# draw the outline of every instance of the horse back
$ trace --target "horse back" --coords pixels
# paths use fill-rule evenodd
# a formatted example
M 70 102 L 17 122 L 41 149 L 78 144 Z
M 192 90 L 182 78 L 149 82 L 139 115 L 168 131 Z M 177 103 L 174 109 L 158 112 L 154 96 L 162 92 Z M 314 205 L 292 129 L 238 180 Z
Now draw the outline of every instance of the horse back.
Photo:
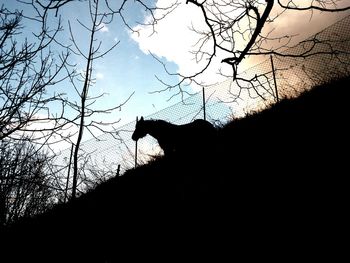
M 216 130 L 213 125 L 209 122 L 205 120 L 201 119 L 196 119 L 192 123 L 188 124 L 191 126 L 191 130 L 194 134 L 192 135 L 201 136 L 209 137 L 213 136 L 216 131 Z
M 178 143 L 183 144 L 188 144 L 201 143 L 205 144 L 212 140 L 214 140 L 216 134 L 216 130 L 213 125 L 209 122 L 201 119 L 197 119 L 192 122 L 187 124 L 186 124 L 178 126 L 177 132 L 177 136 L 176 136 L 181 142 Z
M 193 121 L 193 122 L 181 125 L 177 125 L 169 124 L 163 127 L 162 136 L 158 136 L 158 142 L 162 149 L 164 150 L 165 154 L 174 152 L 174 151 L 178 153 L 191 152 L 200 148 L 208 149 L 212 145 L 215 140 L 216 136 L 216 130 L 213 125 L 209 122 L 201 119 L 197 119 Z

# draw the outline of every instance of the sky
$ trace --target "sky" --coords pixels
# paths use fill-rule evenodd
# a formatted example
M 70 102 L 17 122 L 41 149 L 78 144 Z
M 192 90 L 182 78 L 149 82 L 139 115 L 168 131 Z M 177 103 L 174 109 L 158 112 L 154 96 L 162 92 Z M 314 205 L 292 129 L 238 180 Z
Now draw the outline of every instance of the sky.
M 125 16 L 134 30 L 138 30 L 139 34 L 134 34 L 124 26 L 120 18 L 115 18 L 111 23 L 107 24 L 97 33 L 96 38 L 102 41 L 102 49 L 106 50 L 118 42 L 120 43 L 108 54 L 94 63 L 94 75 L 96 82 L 89 92 L 92 97 L 103 93 L 107 94 L 96 101 L 96 107 L 102 109 L 116 106 L 125 101 L 132 94 L 131 98 L 120 110 L 106 116 L 98 115 L 99 120 L 110 122 L 120 120 L 117 126 L 133 121 L 138 116 L 146 116 L 181 101 L 181 96 L 176 96 L 169 100 L 178 90 L 151 93 L 166 88 L 155 76 L 168 83 L 175 83 L 179 78 L 167 74 L 162 66 L 150 53 L 154 55 L 165 64 L 168 70 L 173 73 L 189 74 L 199 68 L 190 51 L 197 40 L 197 36 L 190 30 L 191 24 L 200 29 L 204 29 L 205 25 L 198 9 L 194 5 L 186 4 L 184 0 L 179 0 L 180 5 L 170 14 L 158 23 L 155 28 L 156 32 L 152 34 L 152 27 L 139 25 L 135 21 L 144 22 L 149 19 L 148 15 L 141 6 L 132 1 L 125 9 Z M 300 40 L 315 33 L 338 20 L 349 12 L 341 14 L 320 14 L 315 11 L 312 17 L 309 12 L 296 12 L 288 11 L 279 18 L 279 22 L 273 32 L 277 35 L 298 34 L 295 39 Z M 89 24 L 89 15 L 87 3 L 82 2 L 67 5 L 60 9 L 58 15 L 62 15 L 64 31 L 58 36 L 65 44 L 69 43 L 68 20 L 71 24 L 74 36 L 80 48 L 86 51 L 88 40 L 88 33 L 79 23 L 77 19 L 84 24 Z M 226 80 L 217 73 L 224 66 L 220 63 L 221 59 L 220 54 L 215 58 L 215 61 L 205 74 L 201 75 L 198 80 L 208 84 L 212 84 Z M 0 4 L 10 9 L 19 9 L 29 14 L 33 11 L 14 0 L 0 0 Z M 74 100 L 79 100 L 73 88 L 66 83 L 56 88 L 65 92 Z M 85 66 L 84 61 L 78 57 L 72 57 L 72 63 L 76 63 L 78 71 L 83 71 Z M 249 59 L 242 65 L 242 69 L 249 68 L 260 61 L 256 59 Z M 23 33 L 29 36 L 32 29 L 29 22 L 23 29 Z M 157 0 L 157 6 L 164 6 L 169 4 L 170 0 Z M 188 86 L 189 92 L 198 92 L 198 86 Z M 342 6 L 347 4 L 348 0 L 343 0 L 338 3 Z M 55 24 L 54 18 L 50 23 Z M 84 139 L 89 139 L 88 135 Z

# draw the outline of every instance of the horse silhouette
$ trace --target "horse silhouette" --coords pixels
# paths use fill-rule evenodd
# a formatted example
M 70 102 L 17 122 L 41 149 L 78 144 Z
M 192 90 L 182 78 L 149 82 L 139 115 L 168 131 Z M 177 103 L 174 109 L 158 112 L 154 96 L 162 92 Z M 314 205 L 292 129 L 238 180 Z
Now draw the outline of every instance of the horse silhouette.
M 216 134 L 216 130 L 213 125 L 209 122 L 201 119 L 197 119 L 190 123 L 181 125 L 177 125 L 161 120 L 145 120 L 142 116 L 139 121 L 137 121 L 135 130 L 132 135 L 132 139 L 135 141 L 146 136 L 148 134 L 155 138 L 164 152 L 165 156 L 177 153 L 187 153 L 195 151 L 197 152 L 206 148 L 211 147 Z

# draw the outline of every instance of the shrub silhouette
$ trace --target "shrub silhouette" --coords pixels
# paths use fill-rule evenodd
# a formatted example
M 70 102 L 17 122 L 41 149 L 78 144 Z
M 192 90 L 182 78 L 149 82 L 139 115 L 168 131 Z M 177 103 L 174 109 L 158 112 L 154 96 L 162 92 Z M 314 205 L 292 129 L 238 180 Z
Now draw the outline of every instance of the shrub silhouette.
M 180 158 L 176 155 L 171 158 L 160 157 L 145 165 L 127 171 L 123 176 L 111 179 L 73 202 L 55 207 L 47 213 L 32 219 L 27 219 L 7 229 L 2 230 L 1 258 L 10 257 L 13 262 L 21 262 L 23 255 L 27 262 L 45 262 L 58 260 L 81 262 L 115 262 L 126 257 L 130 260 L 163 260 L 203 259 L 219 261 L 231 256 L 257 259 L 285 256 L 296 259 L 309 257 L 335 260 L 339 253 L 334 253 L 333 248 L 343 247 L 339 238 L 333 234 L 342 231 L 347 197 L 346 173 L 348 160 L 346 153 L 349 146 L 349 129 L 347 123 L 349 116 L 348 98 L 350 78 L 342 78 L 315 88 L 294 99 L 286 99 L 268 109 L 231 122 L 217 130 L 216 149 L 194 154 L 192 158 Z

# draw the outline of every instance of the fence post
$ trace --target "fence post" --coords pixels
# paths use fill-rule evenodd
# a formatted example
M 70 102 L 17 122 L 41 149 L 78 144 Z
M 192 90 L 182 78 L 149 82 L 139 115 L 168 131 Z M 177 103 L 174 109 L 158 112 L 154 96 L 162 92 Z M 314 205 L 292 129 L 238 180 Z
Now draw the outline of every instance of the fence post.
M 204 87 L 202 87 L 203 101 L 203 110 L 204 120 L 206 120 L 206 108 L 205 95 L 205 91 Z
M 118 164 L 116 177 L 119 177 L 120 175 L 120 166 L 122 165 Z
M 279 98 L 277 84 L 276 80 L 275 71 L 273 60 L 273 58 L 271 54 L 270 56 L 271 64 L 273 76 L 275 88 L 276 100 L 276 102 L 279 102 Z
M 137 159 L 138 145 L 138 140 L 136 140 L 135 145 L 135 169 L 137 166 Z M 136 117 L 136 125 L 138 121 L 138 117 Z

